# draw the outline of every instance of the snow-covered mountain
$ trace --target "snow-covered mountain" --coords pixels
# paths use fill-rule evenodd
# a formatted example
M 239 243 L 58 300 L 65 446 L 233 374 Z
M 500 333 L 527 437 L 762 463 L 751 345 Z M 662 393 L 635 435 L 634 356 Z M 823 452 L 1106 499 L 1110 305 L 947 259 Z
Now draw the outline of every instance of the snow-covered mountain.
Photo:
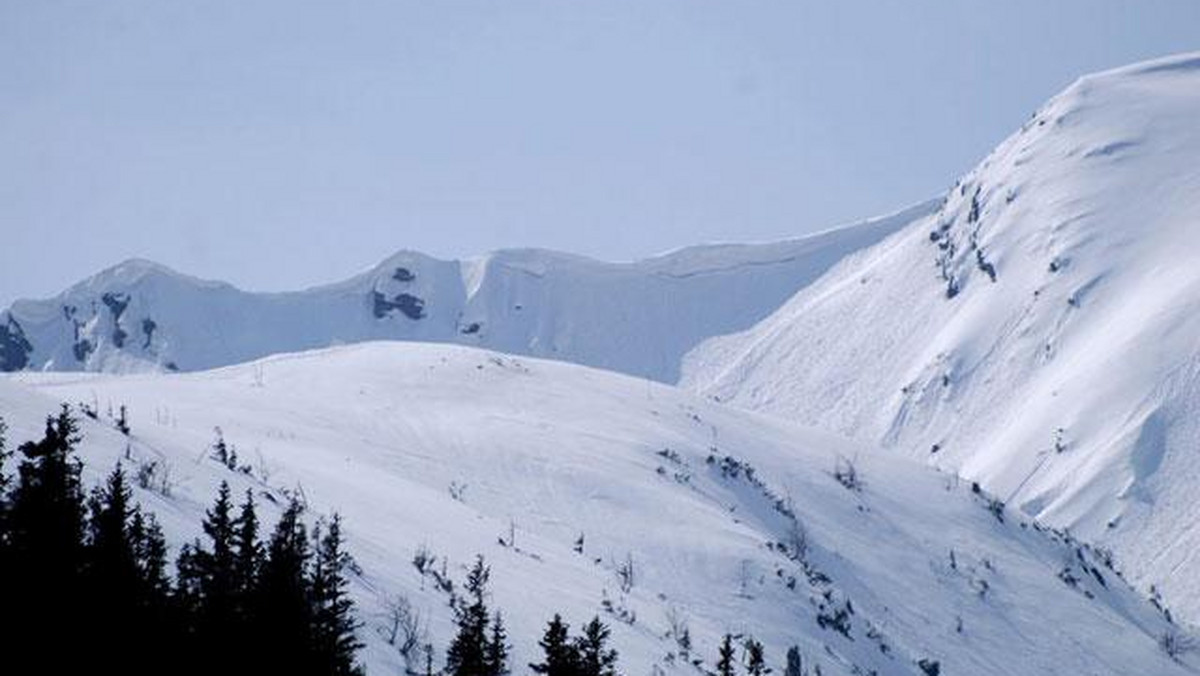
M 376 339 L 452 342 L 584 364 L 675 383 L 683 354 L 706 338 L 749 328 L 847 254 L 875 242 L 934 208 L 932 203 L 854 226 L 795 240 L 767 244 L 697 246 L 635 263 L 613 264 L 542 250 L 507 250 L 469 261 L 441 261 L 413 252 L 398 253 L 372 269 L 344 282 L 292 293 L 249 293 L 225 284 L 191 278 L 146 261 L 129 261 L 85 280 L 50 300 L 18 302 L 0 316 L 0 370 L 75 370 L 124 372 L 160 369 L 191 371 L 239 363 L 271 354 Z
M 835 267 L 766 320 L 741 334 L 714 339 L 688 356 L 683 381 L 695 389 L 747 408 L 779 414 L 918 457 L 981 482 L 1019 510 L 1113 547 L 1144 589 L 1155 583 L 1182 604 L 1192 618 L 1200 615 L 1200 530 L 1194 527 L 1200 517 L 1200 245 L 1200 54 L 1188 54 L 1084 77 L 1052 100 L 952 189 L 937 212 Z
M 127 375 L 27 373 L 0 379 L 0 408 L 10 424 L 10 443 L 40 435 L 42 417 L 64 400 L 99 409 L 98 421 L 84 420 L 86 478 L 93 483 L 120 460 L 132 471 L 155 464 L 149 489 L 137 489 L 137 499 L 161 518 L 174 552 L 193 537 L 221 479 L 255 491 L 270 523 L 283 489 L 301 490 L 315 515 L 340 511 L 362 572 L 355 580 L 369 674 L 400 673 L 401 659 L 383 639 L 387 601 L 404 594 L 429 622 L 439 658 L 452 633 L 446 594 L 412 563 L 418 550 L 437 558 L 428 568 L 459 580 L 477 553 L 492 566 L 493 604 L 504 610 L 514 644 L 514 666 L 533 661 L 544 623 L 557 611 L 575 626 L 597 613 L 613 626 L 624 674 L 700 673 L 680 653 L 671 629 L 689 628 L 695 658 L 711 670 L 720 634 L 744 631 L 762 640 L 777 671 L 788 646 L 798 645 L 808 668 L 824 674 L 1191 674 L 1196 665 L 1171 661 L 1155 642 L 1173 630 L 1163 614 L 1105 565 L 1105 553 L 1044 529 L 961 482 L 907 459 L 864 451 L 853 443 L 715 403 L 679 389 L 572 364 L 513 357 L 472 348 L 391 341 L 333 348 L 200 373 Z M 251 469 L 232 472 L 212 458 L 210 448 L 217 426 Z M 861 486 L 849 490 L 833 476 L 837 463 L 856 456 Z M 118 434 L 104 411 L 126 405 L 133 434 Z M 170 495 L 155 492 L 166 468 Z M 632 574 L 625 585 L 617 572 L 628 563 Z

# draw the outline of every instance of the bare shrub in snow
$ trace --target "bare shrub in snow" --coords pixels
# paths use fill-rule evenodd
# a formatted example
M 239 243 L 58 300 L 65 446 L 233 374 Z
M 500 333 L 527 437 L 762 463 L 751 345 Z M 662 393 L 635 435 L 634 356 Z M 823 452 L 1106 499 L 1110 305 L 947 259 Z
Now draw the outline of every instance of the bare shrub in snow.
M 422 576 L 426 575 L 431 570 L 436 558 L 426 545 L 419 545 L 412 560 L 414 566 Z
M 407 662 L 411 662 L 417 655 L 417 650 L 428 640 L 428 631 L 424 620 L 419 610 L 415 608 L 407 597 L 403 595 L 399 595 L 387 601 L 387 624 L 385 628 L 387 642 L 394 647 Z
M 674 641 L 679 651 L 685 658 L 689 655 L 692 645 L 687 616 L 678 608 L 670 605 L 665 611 L 665 615 L 668 626 L 666 638 Z
M 849 490 L 856 492 L 861 491 L 863 484 L 861 476 L 854 462 L 846 457 L 839 456 L 836 462 L 833 475 L 836 480 L 843 486 Z
M 136 482 L 139 487 L 146 490 L 152 490 L 159 493 L 165 497 L 170 497 L 174 484 L 171 478 L 171 466 L 164 461 L 153 460 L 151 461 L 139 461 L 136 470 Z
M 806 561 L 809 549 L 808 534 L 806 529 L 799 519 L 793 518 L 789 523 L 784 542 L 789 558 L 795 561 Z
M 1194 651 L 1197 647 L 1197 643 L 1195 638 L 1180 631 L 1177 627 L 1171 626 L 1166 629 L 1159 637 L 1158 642 L 1160 649 L 1175 661 L 1184 654 Z
M 618 580 L 619 587 L 623 593 L 628 594 L 632 589 L 635 583 L 635 571 L 634 564 L 631 553 L 628 553 L 625 560 L 617 564 L 615 568 L 615 574 Z

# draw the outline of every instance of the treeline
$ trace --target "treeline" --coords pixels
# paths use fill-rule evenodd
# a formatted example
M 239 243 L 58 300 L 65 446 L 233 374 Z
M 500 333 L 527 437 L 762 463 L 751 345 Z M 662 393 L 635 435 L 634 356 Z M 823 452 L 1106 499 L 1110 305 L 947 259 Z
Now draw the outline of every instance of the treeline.
M 507 676 L 511 673 L 507 637 L 501 612 L 491 613 L 486 602 L 486 588 L 490 571 L 479 556 L 465 579 L 464 595 L 454 602 L 457 630 L 456 635 L 446 651 L 445 676 Z M 571 638 L 567 625 L 557 613 L 549 624 L 539 644 L 543 651 L 543 661 L 527 665 L 532 671 L 543 676 L 616 676 L 617 651 L 608 646 L 610 631 L 596 616 L 586 625 L 581 635 Z M 436 676 L 431 664 L 431 654 L 427 652 L 426 676 Z
M 0 418 L 0 674 L 124 674 L 344 676 L 365 673 L 357 661 L 359 623 L 346 587 L 355 563 L 344 547 L 341 519 L 337 515 L 308 527 L 301 501 L 291 497 L 268 537 L 263 539 L 252 491 L 237 501 L 224 481 L 202 523 L 204 537 L 182 547 L 171 573 L 163 533 L 154 515 L 135 504 L 126 474 L 119 464 L 99 487 L 87 492 L 81 480 L 82 464 L 73 452 L 80 439 L 78 422 L 65 404 L 58 414 L 47 418 L 43 437 L 7 451 L 4 421 Z M 489 570 L 480 556 L 467 574 L 462 593 L 451 595 L 457 630 L 440 668 L 435 668 L 433 646 L 426 644 L 420 670 L 410 666 L 406 676 L 511 676 L 510 648 L 502 613 L 487 606 Z M 618 652 L 609 645 L 610 629 L 596 616 L 572 637 L 569 625 L 556 613 L 540 638 L 541 661 L 526 665 L 537 676 L 618 676 Z M 737 659 L 734 637 L 726 635 L 718 648 L 714 673 L 695 666 L 708 676 L 768 675 L 761 642 L 738 637 L 743 659 Z M 820 676 L 819 666 L 809 672 L 796 647 L 788 651 L 784 676 Z M 686 654 L 692 645 L 685 629 L 678 640 Z M 7 467 L 17 457 L 15 476 Z
M 156 518 L 132 503 L 132 492 L 123 469 L 118 465 L 102 485 L 87 494 L 81 480 L 82 464 L 72 452 L 80 439 L 78 424 L 67 406 L 47 419 L 44 437 L 7 452 L 0 421 L 0 673 L 245 674 L 343 675 L 363 672 L 355 663 L 357 625 L 346 589 L 352 560 L 344 548 L 340 520 L 337 516 L 310 529 L 304 521 L 302 503 L 292 498 L 265 542 L 250 492 L 236 508 L 228 485 L 223 484 L 203 523 L 204 538 L 182 548 L 173 577 L 169 571 L 167 548 Z M 5 461 L 17 455 L 16 475 L 9 475 Z

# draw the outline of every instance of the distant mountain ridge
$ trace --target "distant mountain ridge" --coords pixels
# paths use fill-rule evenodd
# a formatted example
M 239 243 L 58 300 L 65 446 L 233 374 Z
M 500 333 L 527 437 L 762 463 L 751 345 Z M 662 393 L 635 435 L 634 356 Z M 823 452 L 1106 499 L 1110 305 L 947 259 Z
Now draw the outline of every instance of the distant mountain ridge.
M 585 364 L 667 382 L 677 381 L 682 355 L 706 338 L 748 328 L 847 255 L 876 242 L 933 208 L 925 204 L 879 219 L 794 240 L 761 244 L 725 244 L 690 247 L 634 263 L 605 263 L 574 255 L 541 250 L 505 250 L 463 261 L 440 260 L 415 252 L 398 252 L 370 270 L 341 282 L 294 292 L 256 294 L 224 283 L 197 279 L 148 261 L 130 260 L 91 277 L 49 300 L 18 301 L 0 315 L 0 370 L 105 371 L 200 370 L 243 362 L 271 354 L 379 339 L 456 343 Z

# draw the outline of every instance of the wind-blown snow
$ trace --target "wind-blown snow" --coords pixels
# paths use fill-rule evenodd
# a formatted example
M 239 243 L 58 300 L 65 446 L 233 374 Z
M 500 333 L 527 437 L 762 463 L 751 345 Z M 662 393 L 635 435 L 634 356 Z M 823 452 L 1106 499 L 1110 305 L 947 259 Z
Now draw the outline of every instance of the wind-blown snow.
M 293 355 L 207 372 L 169 375 L 23 374 L 0 379 L 0 409 L 11 424 L 10 442 L 33 437 L 57 400 L 98 404 L 100 421 L 85 421 L 82 452 L 92 482 L 117 463 L 166 462 L 176 483 L 170 498 L 139 489 L 136 497 L 162 519 L 173 548 L 199 534 L 199 522 L 221 479 L 255 491 L 272 522 L 282 488 L 301 489 L 315 514 L 341 511 L 363 575 L 355 581 L 370 673 L 397 673 L 400 660 L 379 636 L 385 597 L 404 593 L 431 619 L 434 643 L 444 650 L 452 631 L 446 597 L 410 563 L 420 545 L 447 561 L 456 580 L 478 552 L 492 565 L 493 602 L 505 612 L 514 644 L 515 673 L 536 657 L 536 640 L 554 611 L 576 626 L 596 613 L 612 624 L 624 674 L 695 673 L 691 666 L 663 661 L 675 645 L 665 637 L 669 607 L 688 619 L 696 652 L 711 669 L 720 633 L 748 632 L 765 641 L 772 666 L 781 671 L 786 646 L 795 644 L 827 674 L 919 674 L 918 660 L 939 660 L 943 674 L 1187 674 L 1155 647 L 1168 622 L 1101 563 L 1101 554 L 1040 530 L 1010 510 L 998 521 L 968 485 L 901 458 L 862 451 L 856 444 L 705 400 L 679 389 L 575 365 L 507 356 L 471 348 L 393 342 L 363 344 Z M 809 562 L 831 580 L 813 582 L 774 543 L 788 540 L 791 509 L 809 533 Z M 254 469 L 252 477 L 228 470 L 207 456 L 216 425 Z M 865 486 L 856 494 L 830 476 L 838 455 L 857 460 Z M 848 637 L 817 624 L 818 606 L 845 607 L 853 608 Z M 103 412 L 127 404 L 133 437 L 115 433 Z M 628 556 L 635 563 L 635 582 L 628 595 L 620 592 L 613 567 Z M 603 598 L 637 615 L 634 624 L 624 624 L 602 610 Z M 513 524 L 516 546 L 503 546 Z M 583 554 L 572 551 L 582 533 Z
M 742 334 L 711 340 L 688 356 L 683 381 L 691 387 L 750 409 L 780 414 L 921 458 L 980 481 L 1023 511 L 1113 547 L 1144 589 L 1155 583 L 1176 599 L 1193 619 L 1200 614 L 1200 547 L 1197 445 L 1200 440 L 1200 95 L 1200 56 L 1192 53 L 1083 78 L 1056 97 L 952 190 L 937 213 L 843 262 L 770 317 Z
M 401 252 L 348 281 L 298 292 L 269 294 L 245 292 L 223 283 L 193 279 L 147 261 L 128 261 L 76 285 L 51 300 L 18 302 L 0 317 L 0 371 L 31 370 L 131 372 L 151 369 L 198 370 L 237 363 L 271 354 L 376 339 L 452 342 L 584 364 L 675 383 L 683 354 L 706 338 L 748 328 L 847 254 L 874 243 L 934 208 L 930 202 L 881 219 L 800 239 L 765 244 L 696 246 L 635 263 L 604 263 L 577 256 L 541 250 L 506 250 L 468 261 L 440 261 L 415 252 Z

